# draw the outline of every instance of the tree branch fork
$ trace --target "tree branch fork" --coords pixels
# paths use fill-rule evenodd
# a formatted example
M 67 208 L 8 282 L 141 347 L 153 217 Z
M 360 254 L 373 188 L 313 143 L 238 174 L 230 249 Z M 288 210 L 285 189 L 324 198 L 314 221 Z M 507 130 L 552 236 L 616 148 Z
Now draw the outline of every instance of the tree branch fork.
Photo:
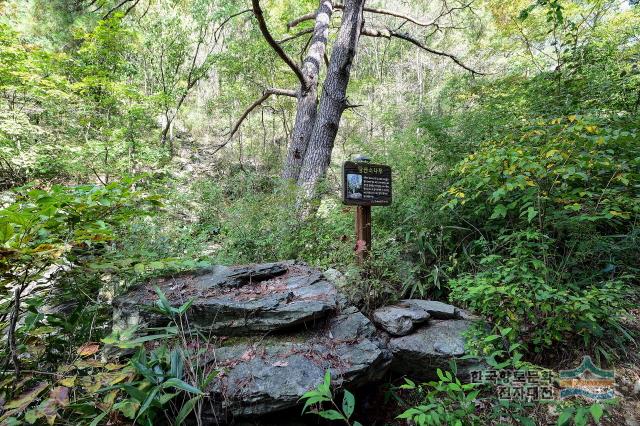
M 272 96 L 286 96 L 296 98 L 301 94 L 309 90 L 313 82 L 305 76 L 303 70 L 284 50 L 281 45 L 302 35 L 315 33 L 315 29 L 306 29 L 277 41 L 268 29 L 259 0 L 252 0 L 252 10 L 264 39 L 296 76 L 300 83 L 300 92 L 292 90 L 275 88 L 265 89 L 260 97 L 249 106 L 235 123 L 228 135 L 227 140 L 215 149 L 214 154 L 228 144 L 252 111 L 262 104 Z M 400 32 L 387 27 L 380 28 L 362 27 L 361 35 L 388 39 L 395 38 L 406 41 L 431 54 L 448 58 L 457 65 L 474 75 L 486 75 L 486 73 L 478 71 L 462 62 L 458 57 L 450 53 L 438 50 L 428 46 L 417 38 L 406 32 Z M 472 1 L 457 7 L 442 10 L 437 18 L 431 21 L 424 21 L 410 16 L 406 14 L 382 8 L 364 7 L 363 12 L 396 17 L 421 27 L 433 27 L 440 28 L 437 21 L 443 17 L 449 15 L 456 10 L 461 10 L 470 6 Z M 287 25 L 288 31 L 306 21 L 319 18 L 318 12 L 314 11 L 300 16 L 290 21 Z M 344 10 L 344 4 L 336 3 L 326 0 L 335 10 Z M 346 104 L 346 108 L 351 108 L 359 106 Z

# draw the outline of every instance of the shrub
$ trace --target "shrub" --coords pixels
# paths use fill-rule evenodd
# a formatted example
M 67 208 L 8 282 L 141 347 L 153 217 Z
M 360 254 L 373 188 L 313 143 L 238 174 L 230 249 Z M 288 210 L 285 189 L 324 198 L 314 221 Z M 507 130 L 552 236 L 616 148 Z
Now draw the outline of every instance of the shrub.
M 608 331 L 623 331 L 621 323 L 625 310 L 630 307 L 629 290 L 622 280 L 608 280 L 604 278 L 584 286 L 568 282 L 558 282 L 556 273 L 548 268 L 539 257 L 543 244 L 539 243 L 540 235 L 535 231 L 523 231 L 498 239 L 509 246 L 511 257 L 494 254 L 484 257 L 480 262 L 480 269 L 476 274 L 466 273 L 450 281 L 451 300 L 465 304 L 499 327 L 510 327 L 516 330 L 517 337 L 531 349 L 538 351 L 575 341 L 580 337 L 585 346 L 597 341 L 609 339 Z
M 448 207 L 476 229 L 475 247 L 482 247 L 482 252 L 470 252 L 475 266 L 450 281 L 451 301 L 464 303 L 501 326 L 513 327 L 530 349 L 540 350 L 579 337 L 585 347 L 599 340 L 599 350 L 608 355 L 606 340 L 620 342 L 631 337 L 620 324 L 633 294 L 628 285 L 637 281 L 638 258 L 630 255 L 630 249 L 637 237 L 636 223 L 640 217 L 639 167 L 640 153 L 632 120 L 572 116 L 528 122 L 501 141 L 488 143 L 457 166 L 455 174 L 458 178 L 444 196 Z

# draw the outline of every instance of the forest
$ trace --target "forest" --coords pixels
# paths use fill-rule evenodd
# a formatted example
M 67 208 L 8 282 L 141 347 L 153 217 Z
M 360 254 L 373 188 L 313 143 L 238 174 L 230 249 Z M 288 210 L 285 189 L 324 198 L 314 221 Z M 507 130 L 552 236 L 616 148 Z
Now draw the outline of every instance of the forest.
M 0 425 L 429 425 L 640 425 L 640 2 L 633 0 L 15 0 L 0 0 Z M 359 190 L 363 180 L 343 177 L 344 162 L 390 166 L 392 201 L 371 207 L 371 244 L 356 235 L 356 208 L 342 198 Z

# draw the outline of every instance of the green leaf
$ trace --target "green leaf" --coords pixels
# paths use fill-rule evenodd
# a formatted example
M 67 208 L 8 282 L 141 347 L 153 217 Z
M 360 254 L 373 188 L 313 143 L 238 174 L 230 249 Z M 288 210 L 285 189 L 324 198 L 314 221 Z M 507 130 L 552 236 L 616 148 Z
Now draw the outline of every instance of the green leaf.
M 151 391 L 147 396 L 144 402 L 140 408 L 137 415 L 136 419 L 146 412 L 155 401 L 155 398 L 160 389 L 159 387 L 154 387 Z
M 181 425 L 194 408 L 195 406 L 202 397 L 199 395 L 188 400 L 182 407 L 175 420 L 177 426 Z
M 190 300 L 179 307 L 180 308 L 175 309 L 175 312 L 179 315 L 184 315 L 193 303 L 195 299 L 192 299 Z
M 141 390 L 136 387 L 129 384 L 126 384 L 121 387 L 131 396 L 131 397 L 135 399 L 140 403 L 142 403 L 146 398 L 146 394 Z
M 506 206 L 502 204 L 498 204 L 494 209 L 490 219 L 498 219 L 506 217 L 507 211 L 507 210 Z
M 163 406 L 164 405 L 176 396 L 179 394 L 177 393 L 166 393 L 162 395 L 158 398 L 158 401 L 161 406 Z
M 108 412 L 102 412 L 102 413 L 95 417 L 89 426 L 96 426 L 107 416 Z
M 162 388 L 173 387 L 183 390 L 187 392 L 201 395 L 204 393 L 200 389 L 185 382 L 179 379 L 175 378 L 170 378 L 161 385 Z
M 165 266 L 165 264 L 163 262 L 159 261 L 153 261 L 149 263 L 149 267 L 153 270 L 163 269 Z
M 347 420 L 341 413 L 336 410 L 330 409 L 332 410 L 327 410 L 318 412 L 317 414 L 321 417 L 330 420 Z
M 353 394 L 347 390 L 344 391 L 344 392 L 342 404 L 342 410 L 347 419 L 350 418 L 354 411 L 355 405 L 355 398 Z
M 491 335 L 486 337 L 482 340 L 486 343 L 489 343 L 498 339 L 502 337 L 499 335 Z
M 331 399 L 323 395 L 316 394 L 313 396 L 311 396 L 307 398 L 302 410 L 302 414 L 304 414 L 305 413 L 307 408 L 312 405 L 317 403 L 326 402 L 330 401 Z
M 572 409 L 568 409 L 564 411 L 563 411 L 558 418 L 557 422 L 557 426 L 564 426 L 568 424 L 570 419 L 571 419 L 573 414 L 573 410 Z
M 165 334 L 161 334 L 151 335 L 145 336 L 130 340 L 119 340 L 113 345 L 123 349 L 128 349 L 137 347 L 142 345 L 143 343 L 156 340 L 162 340 L 176 336 L 172 333 L 167 333 Z
M 157 302 L 158 305 L 165 313 L 170 314 L 172 311 L 172 307 L 165 295 L 162 291 L 158 286 L 154 286 L 155 290 L 158 297 L 159 298 Z
M 218 370 L 213 370 L 208 374 L 202 383 L 202 386 L 200 386 L 204 389 L 206 389 L 213 379 L 219 375 L 220 371 Z
M 22 411 L 34 401 L 39 395 L 43 391 L 48 387 L 48 382 L 41 382 L 30 390 L 22 394 L 16 399 L 9 402 L 4 406 L 4 410 L 8 410 L 17 409 L 20 411 Z
M 113 409 L 120 411 L 124 416 L 130 419 L 134 419 L 136 412 L 140 405 L 139 403 L 128 400 L 124 400 L 117 403 L 113 405 Z
M 416 388 L 416 384 L 414 382 L 407 378 L 405 378 L 405 384 L 401 385 L 399 389 L 403 389 L 412 390 Z
M 598 404 L 595 404 L 590 407 L 590 412 L 595 422 L 598 423 L 602 416 L 604 412 L 602 407 Z

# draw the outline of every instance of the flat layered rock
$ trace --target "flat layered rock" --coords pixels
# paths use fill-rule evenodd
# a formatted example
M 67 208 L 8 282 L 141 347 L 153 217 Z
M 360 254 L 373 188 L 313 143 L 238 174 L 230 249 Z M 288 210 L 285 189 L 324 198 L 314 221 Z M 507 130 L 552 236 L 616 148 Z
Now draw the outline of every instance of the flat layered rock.
M 465 356 L 465 339 L 464 334 L 474 322 L 463 320 L 433 320 L 427 325 L 419 328 L 409 335 L 401 337 L 391 338 L 388 343 L 388 347 L 393 356 L 392 371 L 420 380 L 429 380 L 437 377 L 436 369 L 449 370 L 449 360 Z M 455 362 L 458 367 L 458 375 L 462 380 L 472 368 L 478 367 L 474 360 L 459 360 Z
M 301 396 L 322 382 L 327 368 L 332 372 L 332 384 L 353 387 L 379 379 L 385 374 L 390 361 L 389 353 L 373 338 L 374 328 L 368 319 L 357 310 L 353 309 L 332 319 L 326 328 L 303 336 L 281 336 L 256 343 L 252 341 L 217 349 L 210 362 L 215 362 L 216 367 L 222 369 L 223 374 L 216 378 L 209 391 L 212 404 L 204 404 L 214 408 L 205 416 L 226 419 L 237 417 L 260 416 L 296 406 Z
M 190 325 L 200 328 L 217 335 L 247 335 L 285 330 L 325 318 L 336 309 L 337 293 L 332 283 L 325 279 L 321 273 L 305 265 L 292 262 L 281 262 L 237 267 L 216 266 L 187 274 L 156 279 L 141 286 L 114 301 L 114 324 L 118 329 L 144 322 L 155 326 L 167 320 L 149 309 L 159 300 L 154 287 L 159 287 L 174 307 L 194 299 L 188 314 Z
M 430 314 L 425 310 L 421 308 L 403 304 L 388 306 L 377 309 L 373 314 L 373 321 L 381 328 L 390 334 L 397 336 L 403 336 L 408 334 L 413 330 L 415 326 L 424 323 L 430 318 Z

